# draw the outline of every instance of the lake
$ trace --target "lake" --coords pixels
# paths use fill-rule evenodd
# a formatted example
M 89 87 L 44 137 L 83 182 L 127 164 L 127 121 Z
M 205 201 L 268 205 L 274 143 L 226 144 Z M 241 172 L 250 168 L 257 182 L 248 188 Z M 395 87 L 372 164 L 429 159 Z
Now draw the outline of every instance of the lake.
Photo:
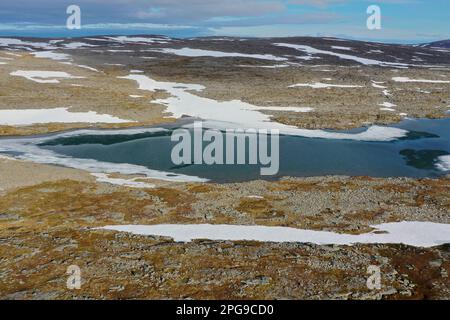
M 293 136 L 280 136 L 280 168 L 277 176 L 260 176 L 260 165 L 174 165 L 171 160 L 171 152 L 176 142 L 171 141 L 170 136 L 172 128 L 165 132 L 124 134 L 119 131 L 115 134 L 102 135 L 100 130 L 94 135 L 84 134 L 48 139 L 38 145 L 39 147 L 66 156 L 82 159 L 89 159 L 118 164 L 124 163 L 142 166 L 150 169 L 206 178 L 214 182 L 236 182 L 260 179 L 276 179 L 283 176 L 301 177 L 335 175 L 384 177 L 436 177 L 446 174 L 435 167 L 438 156 L 450 154 L 450 119 L 431 120 L 427 119 L 406 119 L 394 127 L 409 130 L 408 136 L 394 141 L 385 141 L 375 142 L 301 137 Z M 365 130 L 361 128 L 345 132 L 357 133 Z

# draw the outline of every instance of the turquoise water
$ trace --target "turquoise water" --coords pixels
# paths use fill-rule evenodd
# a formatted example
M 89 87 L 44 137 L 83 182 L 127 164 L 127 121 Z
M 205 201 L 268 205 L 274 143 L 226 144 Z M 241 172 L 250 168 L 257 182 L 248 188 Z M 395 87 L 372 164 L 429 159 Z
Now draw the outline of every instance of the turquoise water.
M 280 170 L 276 176 L 260 176 L 260 165 L 193 165 L 175 166 L 171 160 L 171 150 L 176 143 L 170 141 L 170 133 L 125 135 L 119 133 L 115 135 L 90 135 L 66 137 L 47 141 L 39 146 L 61 154 L 78 158 L 117 163 L 127 163 L 144 166 L 152 169 L 202 177 L 218 182 L 234 182 L 261 179 L 274 179 L 284 176 L 304 177 L 309 176 L 338 175 L 384 177 L 435 177 L 446 174 L 435 167 L 437 157 L 450 154 L 450 119 L 434 120 L 406 120 L 395 126 L 410 131 L 409 137 L 389 142 L 373 142 L 325 139 L 284 136 L 280 136 Z M 352 130 L 356 132 L 363 129 Z

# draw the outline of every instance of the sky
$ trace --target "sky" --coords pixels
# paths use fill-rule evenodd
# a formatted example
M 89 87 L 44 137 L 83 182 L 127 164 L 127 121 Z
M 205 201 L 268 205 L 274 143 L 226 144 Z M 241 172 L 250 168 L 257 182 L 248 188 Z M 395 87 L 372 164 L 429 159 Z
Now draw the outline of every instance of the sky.
M 0 36 L 69 37 L 89 35 L 124 34 L 159 34 L 175 37 L 220 36 L 263 37 L 294 36 L 329 36 L 352 39 L 399 43 L 421 43 L 450 38 L 450 0 L 0 0 Z M 67 6 L 75 4 L 81 8 L 81 30 L 70 30 L 66 28 L 66 21 L 69 16 L 66 12 Z M 381 30 L 369 30 L 366 25 L 368 7 L 375 4 L 381 8 Z

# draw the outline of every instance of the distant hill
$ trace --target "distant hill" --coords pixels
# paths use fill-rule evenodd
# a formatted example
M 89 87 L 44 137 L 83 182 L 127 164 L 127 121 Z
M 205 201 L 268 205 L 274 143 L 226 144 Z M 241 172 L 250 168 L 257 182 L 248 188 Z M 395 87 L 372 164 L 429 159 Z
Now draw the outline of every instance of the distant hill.
M 446 40 L 444 40 L 428 43 L 421 45 L 421 47 L 426 47 L 443 48 L 449 48 L 450 50 L 450 39 Z

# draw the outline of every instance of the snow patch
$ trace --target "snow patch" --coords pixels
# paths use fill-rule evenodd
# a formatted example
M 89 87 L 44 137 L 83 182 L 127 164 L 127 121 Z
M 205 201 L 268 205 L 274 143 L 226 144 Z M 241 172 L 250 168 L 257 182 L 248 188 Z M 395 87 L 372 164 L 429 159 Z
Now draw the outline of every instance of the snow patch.
M 302 113 L 310 112 L 314 110 L 314 108 L 308 107 L 277 107 L 273 106 L 263 107 L 259 107 L 255 106 L 254 109 L 254 110 L 265 111 L 289 111 L 293 112 Z
M 186 48 L 178 49 L 166 48 L 161 49 L 155 49 L 151 51 L 177 55 L 179 56 L 196 57 L 238 57 L 258 59 L 267 60 L 280 61 L 284 61 L 288 60 L 287 58 L 279 57 L 268 54 L 248 54 L 229 52 L 215 51 L 209 50 Z
M 310 84 L 301 83 L 289 86 L 289 88 L 304 87 L 310 87 L 316 89 L 329 88 L 333 87 L 342 88 L 361 88 L 364 86 L 356 85 L 341 85 L 329 84 L 318 82 Z
M 340 46 L 331 46 L 332 49 L 342 50 L 351 51 L 353 50 L 353 48 Z
M 34 52 L 32 53 L 35 57 L 40 58 L 45 58 L 54 60 L 59 61 L 66 60 L 70 60 L 71 58 L 72 57 L 68 54 L 63 53 L 59 53 L 52 51 L 41 51 L 37 52 Z
M 263 68 L 272 69 L 285 68 L 291 66 L 288 64 L 279 64 L 275 65 L 267 65 L 263 66 L 253 65 L 238 65 L 238 67 L 255 68 Z
M 78 42 L 74 42 L 72 43 L 64 44 L 63 46 L 68 49 L 76 49 L 90 47 L 97 47 L 97 45 L 87 44 L 89 43 Z
M 389 102 L 384 102 L 378 105 L 388 108 L 392 108 L 398 106 L 394 104 Z
M 123 179 L 117 178 L 112 178 L 108 176 L 110 175 L 103 173 L 91 173 L 92 176 L 96 177 L 96 180 L 99 182 L 129 187 L 134 188 L 153 188 L 156 186 L 153 184 L 142 182 L 136 180 L 144 179 L 142 178 Z
M 330 51 L 322 50 L 318 49 L 308 46 L 304 45 L 300 45 L 285 43 L 276 43 L 273 45 L 291 48 L 301 51 L 305 52 L 311 55 L 318 54 L 335 56 L 345 60 L 351 60 L 360 63 L 364 65 L 375 65 L 387 67 L 398 67 L 407 68 L 408 66 L 407 64 L 386 62 L 372 59 L 363 58 L 351 55 L 338 53 Z
M 56 49 L 56 47 L 52 46 L 48 43 L 44 42 L 36 42 L 24 41 L 19 39 L 9 38 L 0 38 L 0 46 L 7 47 L 8 47 L 12 45 L 17 46 L 30 46 L 36 48 L 52 49 Z
M 68 108 L 55 108 L 51 109 L 12 109 L 0 110 L 0 125 L 29 125 L 43 123 L 121 123 L 134 122 L 129 120 L 125 120 L 105 114 L 99 114 L 93 111 L 85 112 L 70 112 Z
M 135 51 L 131 50 L 118 50 L 111 49 L 107 50 L 108 52 L 115 53 L 132 53 Z
M 106 37 L 106 39 L 94 39 L 92 40 L 103 41 L 115 41 L 121 43 L 132 43 L 151 44 L 155 43 L 160 44 L 165 44 L 169 43 L 170 39 L 168 38 L 163 38 L 165 39 L 160 38 L 156 38 L 150 37 L 149 38 L 145 37 L 138 37 L 122 36 L 118 36 L 116 37 Z
M 59 71 L 29 71 L 19 70 L 10 73 L 10 75 L 23 77 L 29 80 L 39 83 L 49 83 L 54 84 L 59 83 L 59 79 L 78 79 L 84 77 L 74 76 L 68 73 Z
M 284 227 L 250 226 L 236 225 L 184 224 L 142 225 L 125 225 L 105 226 L 93 230 L 108 230 L 131 233 L 138 235 L 148 235 L 170 237 L 177 242 L 188 242 L 198 239 L 233 241 L 252 241 L 284 243 L 289 242 L 312 243 L 320 245 L 334 244 L 339 245 L 351 245 L 359 243 L 370 244 L 386 243 L 393 244 L 404 244 L 419 247 L 431 247 L 450 243 L 450 225 L 428 222 L 405 222 L 388 223 L 372 226 L 373 228 L 386 233 L 372 232 L 360 235 L 340 234 L 332 232 L 308 230 Z
M 380 85 L 385 82 L 380 82 L 372 81 L 372 86 L 375 88 L 384 89 L 388 88 L 385 86 Z
M 91 71 L 98 72 L 99 72 L 99 70 L 95 68 L 85 65 L 75 65 L 75 66 L 86 69 Z
M 234 129 L 241 128 L 264 129 L 274 129 L 279 130 L 281 134 L 315 138 L 356 140 L 365 141 L 389 141 L 404 137 L 408 131 L 398 128 L 374 126 L 370 127 L 364 132 L 355 133 L 335 132 L 320 130 L 299 129 L 299 128 L 271 121 L 270 116 L 259 112 L 265 108 L 246 103 L 239 100 L 225 101 L 219 101 L 195 95 L 192 91 L 200 92 L 205 89 L 202 85 L 194 84 L 187 84 L 168 82 L 160 82 L 143 75 L 132 74 L 121 78 L 137 81 L 139 89 L 154 92 L 158 90 L 166 91 L 171 94 L 171 97 L 152 101 L 153 103 L 165 105 L 167 108 L 167 112 L 172 113 L 173 117 L 180 118 L 184 115 L 199 118 L 205 120 L 204 127 L 219 129 Z M 273 110 L 275 107 L 268 107 Z
M 437 168 L 442 171 L 450 171 L 450 155 L 444 155 L 446 156 L 442 156 L 438 157 L 438 161 L 436 165 Z
M 434 80 L 416 79 L 411 79 L 408 77 L 393 77 L 392 80 L 396 82 L 409 83 L 413 82 L 414 83 L 436 83 L 441 84 L 450 83 L 450 81 L 440 80 Z

